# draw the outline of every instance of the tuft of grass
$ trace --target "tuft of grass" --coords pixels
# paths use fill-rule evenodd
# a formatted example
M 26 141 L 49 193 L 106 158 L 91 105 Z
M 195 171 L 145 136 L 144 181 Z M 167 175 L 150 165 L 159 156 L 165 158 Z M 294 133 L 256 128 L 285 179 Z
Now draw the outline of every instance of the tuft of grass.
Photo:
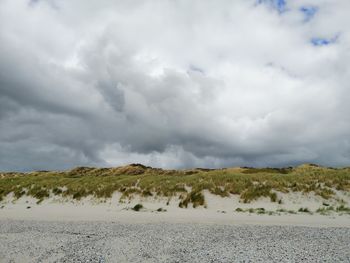
M 131 209 L 135 211 L 140 211 L 143 207 L 143 205 L 141 204 L 137 204 Z
M 161 208 L 159 208 L 155 211 L 160 212 L 166 212 L 168 210 Z
M 350 207 L 347 207 L 343 205 L 341 205 L 337 207 L 336 210 L 338 212 L 343 212 L 350 213 Z
M 191 203 L 193 204 L 193 208 L 195 208 L 199 206 L 204 206 L 205 203 L 204 196 L 201 192 L 197 191 L 191 191 L 186 197 L 184 200 L 180 201 L 179 206 L 181 208 L 187 208 L 189 203 Z
M 243 212 L 245 211 L 241 208 L 236 208 L 235 211 L 238 212 Z
M 150 197 L 154 195 L 148 190 L 143 190 L 141 194 L 143 197 Z
M 298 212 L 307 213 L 311 213 L 309 209 L 307 208 L 299 208 Z
M 52 189 L 52 193 L 55 195 L 59 195 L 63 193 L 62 189 L 58 188 L 59 187 L 55 187 Z
M 316 210 L 316 213 L 318 213 L 322 215 L 327 215 L 332 214 L 330 213 L 334 211 L 334 207 L 333 206 L 329 206 L 327 207 L 321 207 Z
M 35 186 L 28 191 L 28 194 L 32 196 L 37 199 L 37 204 L 41 203 L 44 199 L 49 197 L 50 195 L 49 191 L 46 189 L 41 187 Z
M 316 194 L 327 200 L 331 198 L 334 194 L 334 191 L 328 188 L 323 188 L 316 190 Z
M 254 210 L 259 214 L 265 214 L 265 212 L 266 212 L 264 208 L 258 208 Z
M 272 202 L 276 202 L 277 198 L 277 194 L 273 192 L 270 191 L 272 190 L 271 186 L 262 184 L 258 184 L 260 185 L 253 185 L 247 188 L 241 195 L 241 200 L 242 198 L 244 203 L 249 203 L 252 201 L 256 200 L 261 197 L 270 197 L 270 198 Z
M 271 202 L 276 202 L 277 200 L 277 194 L 275 193 L 270 193 L 269 195 Z
M 21 198 L 22 196 L 26 194 L 26 193 L 21 187 L 20 189 L 16 189 L 13 193 L 14 193 L 14 197 L 17 199 Z
M 294 214 L 298 213 L 293 210 L 288 210 L 281 208 L 282 209 L 277 209 L 276 212 L 281 213 Z

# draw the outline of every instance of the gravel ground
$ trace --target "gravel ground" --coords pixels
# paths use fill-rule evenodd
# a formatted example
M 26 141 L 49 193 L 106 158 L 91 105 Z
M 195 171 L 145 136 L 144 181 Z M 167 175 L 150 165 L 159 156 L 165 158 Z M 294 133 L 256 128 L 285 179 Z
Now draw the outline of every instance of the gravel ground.
M 99 222 L 77 222 L 71 223 L 63 222 L 14 221 L 2 220 L 0 224 L 0 262 L 143 262 L 350 262 L 350 228 L 323 228 L 290 226 L 216 225 L 194 224 L 172 224 L 168 223 L 156 224 L 134 224 Z

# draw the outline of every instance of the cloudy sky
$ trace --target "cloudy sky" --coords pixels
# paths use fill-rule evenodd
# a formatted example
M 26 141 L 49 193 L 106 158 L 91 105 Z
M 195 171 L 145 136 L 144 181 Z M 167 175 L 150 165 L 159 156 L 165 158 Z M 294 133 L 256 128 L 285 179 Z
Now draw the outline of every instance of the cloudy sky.
M 0 0 L 0 170 L 20 170 L 67 169 L 76 166 L 113 166 L 136 162 L 164 168 L 249 166 L 285 166 L 309 162 L 332 166 L 350 166 L 350 0 L 345 0 L 131 0 Z

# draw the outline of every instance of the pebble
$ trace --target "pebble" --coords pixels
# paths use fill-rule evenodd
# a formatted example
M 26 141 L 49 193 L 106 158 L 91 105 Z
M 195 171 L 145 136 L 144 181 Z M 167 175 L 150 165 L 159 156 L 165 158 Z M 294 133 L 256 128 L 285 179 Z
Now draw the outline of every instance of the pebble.
M 104 222 L 50 222 L 4 220 L 0 221 L 0 262 L 94 262 L 237 262 L 350 262 L 350 228 L 326 228 L 291 226 L 219 225 L 207 224 L 175 224 L 171 223 L 145 224 L 132 224 Z

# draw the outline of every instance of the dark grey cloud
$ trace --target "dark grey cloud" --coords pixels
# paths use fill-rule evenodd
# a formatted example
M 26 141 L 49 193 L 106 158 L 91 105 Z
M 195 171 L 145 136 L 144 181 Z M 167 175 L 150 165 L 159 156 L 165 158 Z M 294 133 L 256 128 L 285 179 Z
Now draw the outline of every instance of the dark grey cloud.
M 37 1 L 5 0 L 0 3 L 0 170 L 66 169 L 80 165 L 108 166 L 136 162 L 170 168 L 236 166 L 283 166 L 309 162 L 338 166 L 348 165 L 350 157 L 350 97 L 349 86 L 350 32 L 346 25 L 350 22 L 346 11 L 350 8 L 349 1 L 308 1 L 307 6 L 317 7 L 317 14 L 306 23 L 301 4 L 286 0 L 286 12 L 271 11 L 271 5 L 252 1 L 183 1 Z M 314 46 L 309 40 L 317 37 L 322 39 L 339 33 L 337 41 L 328 45 Z

